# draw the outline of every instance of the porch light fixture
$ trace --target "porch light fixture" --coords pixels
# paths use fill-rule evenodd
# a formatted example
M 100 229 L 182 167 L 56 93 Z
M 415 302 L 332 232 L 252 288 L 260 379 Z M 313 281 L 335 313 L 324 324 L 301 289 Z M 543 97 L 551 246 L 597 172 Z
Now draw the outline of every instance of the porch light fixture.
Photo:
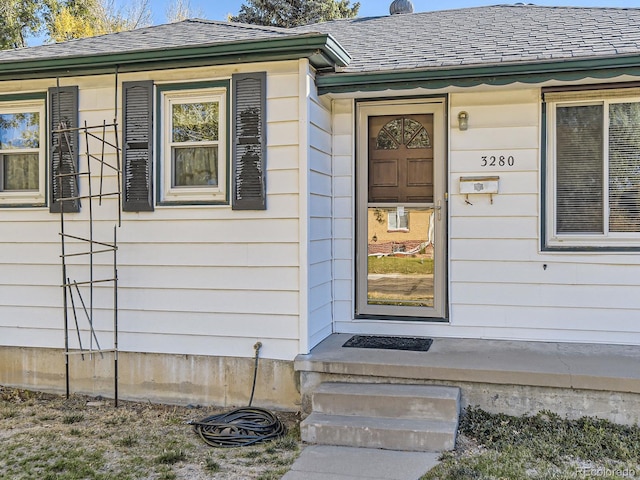
M 459 130 L 462 131 L 466 131 L 468 128 L 468 122 L 469 116 L 468 112 L 464 111 L 460 111 L 458 115 L 458 122 Z

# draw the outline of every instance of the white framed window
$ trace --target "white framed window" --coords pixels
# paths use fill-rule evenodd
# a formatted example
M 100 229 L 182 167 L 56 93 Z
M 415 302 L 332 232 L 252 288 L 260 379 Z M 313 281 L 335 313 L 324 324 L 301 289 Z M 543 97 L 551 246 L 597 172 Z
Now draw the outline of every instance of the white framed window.
M 614 91 L 548 94 L 545 98 L 547 102 L 547 193 L 546 244 L 550 247 L 640 247 L 640 96 L 629 96 L 629 92 Z
M 394 209 L 390 209 L 388 212 L 388 231 L 392 231 L 409 232 L 409 222 L 408 213 L 403 206 L 399 206 Z
M 192 88 L 183 90 L 164 89 L 160 91 L 161 105 L 161 118 L 160 165 L 162 192 L 161 202 L 206 203 L 224 203 L 228 201 L 227 192 L 227 88 Z
M 46 178 L 45 99 L 40 100 L 8 101 L 0 101 L 0 206 L 44 205 Z

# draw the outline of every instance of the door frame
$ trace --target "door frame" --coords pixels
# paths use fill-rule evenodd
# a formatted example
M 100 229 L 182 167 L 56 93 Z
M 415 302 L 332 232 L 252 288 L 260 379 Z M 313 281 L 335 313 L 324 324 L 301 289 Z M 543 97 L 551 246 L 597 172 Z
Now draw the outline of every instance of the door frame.
M 428 320 L 441 321 L 446 320 L 448 311 L 447 232 L 448 221 L 447 204 L 447 181 L 448 177 L 446 155 L 446 98 L 413 99 L 358 102 L 356 106 L 356 192 L 355 287 L 355 317 L 359 319 L 374 319 Z M 360 272 L 367 272 L 367 252 L 368 232 L 367 228 L 368 208 L 368 117 L 384 115 L 409 115 L 412 114 L 433 114 L 434 197 L 433 202 L 436 212 L 436 223 L 434 247 L 434 307 L 421 307 L 381 305 L 369 305 L 367 301 L 367 277 Z

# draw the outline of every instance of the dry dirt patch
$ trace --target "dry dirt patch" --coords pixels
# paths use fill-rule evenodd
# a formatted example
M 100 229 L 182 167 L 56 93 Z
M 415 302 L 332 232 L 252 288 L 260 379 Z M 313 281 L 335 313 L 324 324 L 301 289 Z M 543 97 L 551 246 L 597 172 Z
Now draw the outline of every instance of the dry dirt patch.
M 68 399 L 62 396 L 4 387 L 0 386 L 0 478 L 59 480 L 90 479 L 94 480 L 159 479 L 165 480 L 180 479 L 200 480 L 205 479 L 258 479 L 262 480 L 279 479 L 288 469 L 300 452 L 298 429 L 299 418 L 296 414 L 277 412 L 278 417 L 285 423 L 289 431 L 287 437 L 255 446 L 225 449 L 213 448 L 205 444 L 187 423 L 225 410 L 206 407 L 193 408 L 146 403 L 121 401 L 116 409 L 113 402 L 75 394 Z

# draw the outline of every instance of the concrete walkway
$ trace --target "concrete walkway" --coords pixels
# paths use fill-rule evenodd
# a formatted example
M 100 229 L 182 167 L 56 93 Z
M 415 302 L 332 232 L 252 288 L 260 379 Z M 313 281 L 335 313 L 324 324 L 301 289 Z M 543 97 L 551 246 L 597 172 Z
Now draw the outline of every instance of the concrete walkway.
M 310 445 L 304 449 L 288 473 L 283 476 L 283 480 L 417 480 L 438 463 L 439 453 L 409 452 L 362 448 L 319 445 Z

